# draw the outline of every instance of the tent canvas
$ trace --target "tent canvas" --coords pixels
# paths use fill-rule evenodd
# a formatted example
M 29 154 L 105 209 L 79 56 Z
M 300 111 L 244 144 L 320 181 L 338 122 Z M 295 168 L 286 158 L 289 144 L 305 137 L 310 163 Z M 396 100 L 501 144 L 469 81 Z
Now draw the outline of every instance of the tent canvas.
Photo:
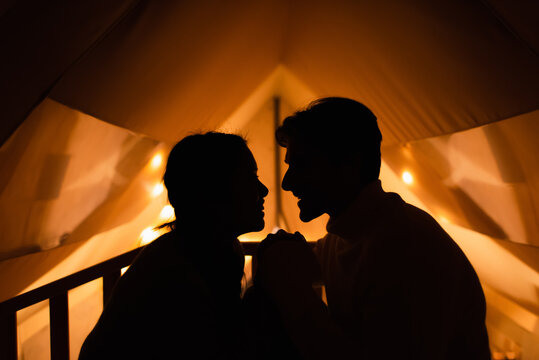
M 164 193 L 151 195 L 162 173 L 150 166 L 152 156 L 164 156 L 173 143 L 191 131 L 221 129 L 247 134 L 267 185 L 274 184 L 272 120 L 272 98 L 280 96 L 283 117 L 317 97 L 332 95 L 352 97 L 365 103 L 377 114 L 384 138 L 382 179 L 386 189 L 397 191 L 435 216 L 466 252 L 478 272 L 492 302 L 500 296 L 529 315 L 508 317 L 539 337 L 535 322 L 539 313 L 539 238 L 538 233 L 539 187 L 537 162 L 539 126 L 539 29 L 536 23 L 539 4 L 533 1 L 484 0 L 479 2 L 457 1 L 289 1 L 167 1 L 148 0 L 51 2 L 30 1 L 3 3 L 0 8 L 1 86 L 0 211 L 4 233 L 0 246 L 1 300 L 138 246 L 140 231 L 159 220 L 159 213 L 166 202 Z M 284 210 L 289 226 L 315 238 L 324 232 L 324 218 L 313 224 L 299 223 L 294 200 L 284 193 Z M 400 178 L 405 170 L 414 175 L 414 185 L 405 185 Z M 269 214 L 265 231 L 250 237 L 259 239 L 276 225 Z

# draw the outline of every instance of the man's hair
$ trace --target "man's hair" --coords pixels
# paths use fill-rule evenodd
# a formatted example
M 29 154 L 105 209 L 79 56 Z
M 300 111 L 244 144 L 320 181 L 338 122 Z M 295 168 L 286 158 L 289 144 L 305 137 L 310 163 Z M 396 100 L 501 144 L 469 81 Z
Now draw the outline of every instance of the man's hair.
M 280 146 L 287 147 L 289 141 L 298 140 L 328 155 L 331 160 L 337 163 L 344 163 L 358 155 L 361 157 L 362 175 L 363 181 L 370 181 L 378 179 L 381 163 L 380 145 L 382 140 L 382 136 L 377 123 L 377 119 L 370 109 L 355 100 L 339 97 L 327 97 L 313 101 L 304 109 L 296 112 L 285 119 L 283 123 L 276 131 L 276 139 Z

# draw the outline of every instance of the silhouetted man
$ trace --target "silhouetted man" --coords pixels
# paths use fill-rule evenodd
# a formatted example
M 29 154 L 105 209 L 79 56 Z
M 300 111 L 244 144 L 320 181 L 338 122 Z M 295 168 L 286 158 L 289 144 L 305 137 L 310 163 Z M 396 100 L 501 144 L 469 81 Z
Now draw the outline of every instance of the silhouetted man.
M 324 98 L 314 102 L 306 109 L 286 118 L 276 134 L 279 144 L 287 149 L 286 162 L 289 166 L 282 183 L 283 190 L 291 191 L 298 199 L 301 220 L 307 222 L 325 213 L 329 214 L 326 237 L 319 240 L 315 249 L 327 295 L 327 308 L 310 286 L 317 267 L 302 236 L 281 231 L 264 240 L 259 256 L 259 282 L 277 306 L 288 335 L 305 359 L 453 359 L 486 360 L 490 358 L 485 321 L 485 302 L 480 283 L 472 266 L 458 246 L 430 215 L 402 200 L 398 194 L 384 192 L 378 179 L 381 164 L 380 145 L 382 137 L 374 114 L 365 106 L 353 100 L 342 98 Z

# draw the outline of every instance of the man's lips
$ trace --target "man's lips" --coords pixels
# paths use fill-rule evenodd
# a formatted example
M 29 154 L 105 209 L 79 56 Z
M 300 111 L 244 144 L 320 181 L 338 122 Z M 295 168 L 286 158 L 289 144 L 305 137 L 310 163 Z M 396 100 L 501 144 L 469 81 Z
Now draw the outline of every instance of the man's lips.
M 300 194 L 296 192 L 293 192 L 294 197 L 298 198 L 298 200 L 302 200 L 305 195 L 306 194 Z

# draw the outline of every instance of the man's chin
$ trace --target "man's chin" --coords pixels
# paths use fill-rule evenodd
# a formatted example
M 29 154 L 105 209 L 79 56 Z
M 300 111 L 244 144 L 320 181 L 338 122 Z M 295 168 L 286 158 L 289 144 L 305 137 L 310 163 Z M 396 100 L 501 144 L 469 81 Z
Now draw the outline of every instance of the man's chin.
M 306 223 L 311 221 L 319 217 L 319 216 L 323 215 L 323 211 L 317 211 L 313 209 L 300 208 L 300 212 L 299 216 L 301 221 Z

